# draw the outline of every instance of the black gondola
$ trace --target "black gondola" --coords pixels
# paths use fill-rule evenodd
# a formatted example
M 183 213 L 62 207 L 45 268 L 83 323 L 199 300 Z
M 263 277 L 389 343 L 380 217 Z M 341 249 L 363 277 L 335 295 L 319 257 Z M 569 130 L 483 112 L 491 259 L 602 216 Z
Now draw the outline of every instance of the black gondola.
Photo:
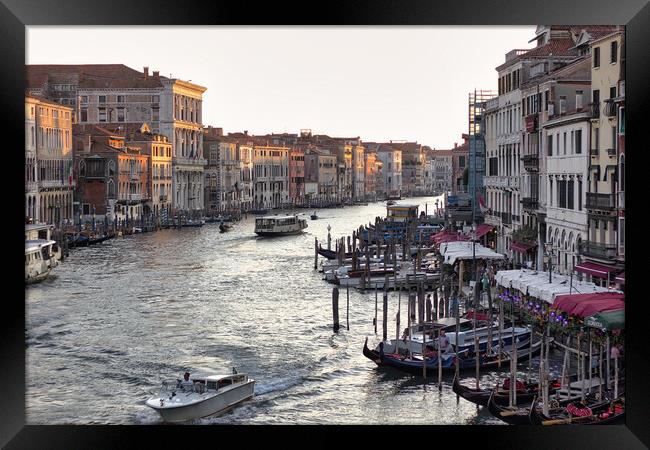
M 495 417 L 509 424 L 516 425 L 529 425 L 531 424 L 529 416 L 530 408 L 534 406 L 537 397 L 534 397 L 532 403 L 527 407 L 520 407 L 516 406 L 512 408 L 505 406 L 497 405 L 494 399 L 495 390 L 491 394 L 488 401 L 488 411 Z
M 224 223 L 222 222 L 219 226 L 220 232 L 226 232 L 231 230 L 233 226 L 234 225 Z
M 332 260 L 333 260 L 337 259 L 338 255 L 337 254 L 334 250 L 330 250 L 324 249 L 323 248 L 319 246 L 318 250 L 318 254 L 319 254 L 327 259 Z M 351 258 L 353 254 L 352 252 L 348 252 L 350 253 L 345 253 L 345 258 Z M 357 250 L 357 255 L 362 257 L 363 253 L 359 250 Z
M 383 341 L 379 345 L 379 351 L 369 349 L 367 345 L 367 337 L 363 349 L 363 354 L 374 362 L 379 366 L 391 367 L 405 372 L 417 375 L 422 374 L 423 368 L 423 363 L 421 359 L 406 358 L 402 355 L 391 355 L 383 353 Z M 468 350 L 462 352 L 462 356 L 445 357 L 441 358 L 443 371 L 448 371 L 455 370 L 455 359 L 459 358 L 459 370 L 471 370 L 476 368 L 476 360 L 472 353 Z M 497 355 L 488 355 L 481 353 L 479 359 L 479 370 L 494 369 L 498 367 L 499 360 Z M 533 357 L 537 356 L 541 349 L 541 341 L 532 344 L 532 352 L 529 351 L 528 347 L 530 343 L 524 345 L 518 349 L 518 360 L 522 361 L 527 359 L 531 352 Z M 437 376 L 438 366 L 438 356 L 426 358 L 427 376 Z M 501 359 L 501 364 L 509 363 L 509 358 L 505 352 Z
M 452 390 L 461 397 L 473 403 L 486 406 L 493 391 L 488 389 L 479 389 L 467 387 L 460 384 L 459 380 L 455 376 L 452 387 Z M 538 393 L 538 383 L 529 382 L 524 384 L 524 390 L 517 390 L 517 405 L 522 404 L 529 405 Z M 494 400 L 497 405 L 505 406 L 509 404 L 509 393 L 504 387 L 501 391 L 497 388 L 494 394 Z M 551 380 L 549 387 L 549 394 L 553 394 L 560 387 L 559 380 Z M 575 375 L 572 380 L 578 379 Z
M 534 425 L 552 425 L 571 424 L 594 425 L 620 424 L 625 422 L 625 416 L 624 397 L 619 397 L 619 399 L 612 401 L 602 401 L 582 403 L 578 401 L 571 402 L 564 406 L 550 411 L 548 416 L 543 414 L 537 406 L 533 403 L 529 411 L 529 422 Z M 583 415 L 575 414 L 577 411 L 581 411 Z
M 100 243 L 113 238 L 115 237 L 115 234 L 109 234 L 103 236 L 91 238 L 88 239 L 87 245 L 92 245 Z

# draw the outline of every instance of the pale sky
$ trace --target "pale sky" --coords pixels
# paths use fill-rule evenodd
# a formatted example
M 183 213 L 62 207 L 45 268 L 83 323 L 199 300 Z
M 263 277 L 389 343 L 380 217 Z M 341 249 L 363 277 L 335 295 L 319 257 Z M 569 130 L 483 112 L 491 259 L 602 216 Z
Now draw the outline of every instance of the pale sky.
M 146 66 L 162 75 L 190 81 L 208 88 L 203 97 L 203 124 L 224 128 L 225 133 L 248 130 L 250 134 L 296 133 L 305 127 L 315 134 L 346 137 L 359 137 L 365 141 L 411 140 L 437 148 L 451 148 L 468 129 L 468 94 L 475 89 L 497 90 L 496 67 L 505 61 L 505 54 L 513 49 L 531 48 L 536 26 L 462 26 L 322 27 L 151 26 L 147 27 L 113 26 L 80 27 L 28 26 L 26 33 L 26 64 L 82 64 L 121 63 L 140 71 Z

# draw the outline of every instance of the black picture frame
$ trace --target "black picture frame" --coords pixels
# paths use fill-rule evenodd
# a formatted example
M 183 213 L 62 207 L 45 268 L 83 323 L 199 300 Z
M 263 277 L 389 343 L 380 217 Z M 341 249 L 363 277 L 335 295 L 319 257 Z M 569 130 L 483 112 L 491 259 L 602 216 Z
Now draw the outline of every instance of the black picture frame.
M 437 1 L 331 1 L 312 5 L 269 2 L 256 4 L 245 2 L 216 3 L 207 1 L 175 2 L 169 0 L 125 1 L 70 0 L 66 1 L 26 0 L 2 0 L 0 7 L 0 44 L 4 61 L 2 99 L 7 151 L 11 162 L 24 160 L 20 149 L 24 142 L 24 94 L 25 26 L 36 25 L 394 25 L 534 25 L 543 23 L 564 24 L 626 24 L 627 148 L 628 186 L 626 193 L 629 214 L 636 215 L 635 228 L 627 227 L 628 246 L 626 258 L 640 263 L 627 265 L 626 306 L 627 415 L 625 426 L 584 427 L 576 426 L 548 427 L 441 426 L 402 430 L 389 427 L 252 427 L 99 426 L 67 426 L 25 425 L 25 306 L 18 295 L 5 295 L 0 359 L 6 377 L 0 410 L 0 444 L 9 448 L 120 448 L 135 446 L 135 439 L 142 439 L 148 447 L 161 443 L 166 447 L 185 445 L 197 438 L 207 439 L 211 446 L 226 445 L 225 433 L 233 440 L 231 445 L 248 445 L 252 436 L 262 444 L 291 443 L 310 446 L 316 443 L 345 444 L 351 440 L 350 432 L 360 432 L 370 438 L 361 445 L 455 445 L 483 448 L 647 448 L 650 444 L 648 377 L 648 337 L 644 335 L 646 295 L 642 286 L 644 262 L 643 230 L 641 226 L 642 206 L 636 206 L 632 198 L 641 198 L 634 186 L 637 182 L 645 191 L 643 170 L 647 168 L 641 160 L 644 128 L 640 123 L 648 104 L 650 4 L 645 0 L 508 1 L 456 1 L 443 4 Z M 15 168 L 4 172 L 7 180 L 4 221 L 10 235 L 20 235 L 23 227 L 23 201 L 17 192 L 21 171 Z M 9 238 L 11 251 L 6 251 L 6 284 L 21 290 L 19 266 L 15 261 L 22 245 Z M 281 432 L 282 440 L 272 439 Z

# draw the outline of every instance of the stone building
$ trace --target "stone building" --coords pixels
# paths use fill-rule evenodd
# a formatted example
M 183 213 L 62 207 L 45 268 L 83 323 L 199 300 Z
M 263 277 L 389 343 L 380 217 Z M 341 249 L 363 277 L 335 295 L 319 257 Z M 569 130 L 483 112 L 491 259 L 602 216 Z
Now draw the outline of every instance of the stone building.
M 382 163 L 386 197 L 393 197 L 400 198 L 402 194 L 402 151 L 394 147 L 390 144 L 380 144 L 377 149 L 377 153 L 378 157 Z
M 305 186 L 305 154 L 303 150 L 297 147 L 292 147 L 289 153 L 289 199 L 292 205 L 296 206 L 304 204 Z
M 25 167 L 26 177 L 25 216 L 35 222 L 41 222 L 59 225 L 64 221 L 73 221 L 73 198 L 74 192 L 72 138 L 72 109 L 37 95 L 25 94 Z
M 151 194 L 149 190 L 149 155 L 142 153 L 139 147 L 127 145 L 124 134 L 115 133 L 96 125 L 75 124 L 73 128 L 74 140 L 74 164 L 77 183 L 75 198 L 79 205 L 80 221 L 89 222 L 98 216 L 108 221 L 140 221 L 147 218 L 151 203 Z
M 174 209 L 196 214 L 203 209 L 203 167 L 205 163 L 202 152 L 202 96 L 206 88 L 180 79 L 161 76 L 157 70 L 149 75 L 149 68 L 145 66 L 141 72 L 120 64 L 100 64 L 96 65 L 26 65 L 27 87 L 29 92 L 39 94 L 59 103 L 74 106 L 75 123 L 104 125 L 113 123 L 139 125 L 146 122 L 153 132 L 165 135 L 171 143 L 173 157 L 172 201 Z
M 591 139 L 589 173 L 587 184 L 586 205 L 588 222 L 587 229 L 587 238 L 581 245 L 581 262 L 575 269 L 601 285 L 613 284 L 613 280 L 624 268 L 624 253 L 620 250 L 624 245 L 624 193 L 624 160 L 624 127 L 624 69 L 623 56 L 624 30 L 620 28 L 590 42 L 591 63 Z

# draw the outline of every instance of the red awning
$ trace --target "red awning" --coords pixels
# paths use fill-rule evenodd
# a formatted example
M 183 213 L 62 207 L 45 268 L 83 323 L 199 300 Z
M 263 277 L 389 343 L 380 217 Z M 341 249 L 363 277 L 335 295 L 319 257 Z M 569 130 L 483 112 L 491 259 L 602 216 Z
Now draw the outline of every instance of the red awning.
M 480 238 L 495 228 L 493 225 L 485 224 L 481 224 L 477 227 L 476 234 L 476 238 Z
M 584 273 L 600 278 L 607 279 L 609 274 L 618 272 L 620 269 L 615 268 L 602 265 L 590 262 L 584 262 L 579 264 L 574 267 L 576 271 Z
M 556 296 L 553 306 L 560 309 L 568 314 L 575 315 L 582 317 L 587 317 L 600 312 L 624 309 L 625 304 L 624 299 L 624 294 L 620 293 L 600 292 L 600 293 L 561 295 Z
M 616 276 L 614 280 L 619 283 L 621 284 L 625 284 L 625 272 L 622 272 L 622 273 Z
M 530 249 L 536 246 L 536 244 L 526 244 L 514 242 L 511 245 L 511 249 L 514 251 L 521 253 L 525 253 L 526 252 Z
M 469 237 L 464 235 L 459 232 L 450 230 L 448 231 L 442 231 L 438 233 L 433 236 L 433 240 L 436 244 L 440 244 L 446 242 L 458 241 L 465 240 L 469 240 Z

